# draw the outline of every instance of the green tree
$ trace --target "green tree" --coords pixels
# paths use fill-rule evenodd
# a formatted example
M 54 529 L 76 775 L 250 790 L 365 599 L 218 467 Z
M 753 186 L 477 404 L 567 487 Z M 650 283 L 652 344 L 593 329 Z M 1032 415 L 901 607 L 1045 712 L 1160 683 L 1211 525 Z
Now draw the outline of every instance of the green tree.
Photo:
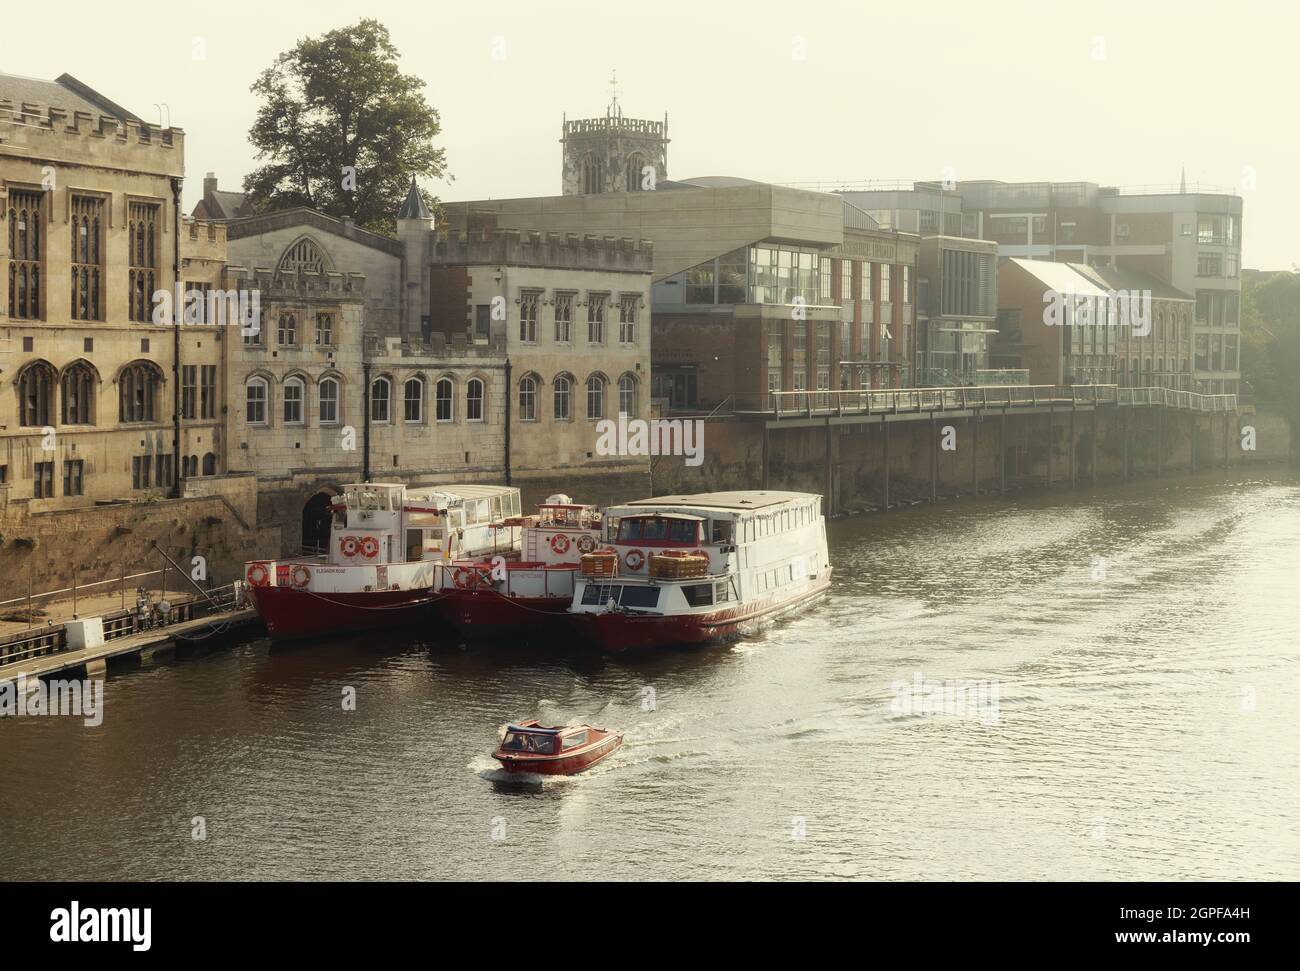
M 392 236 L 395 229 L 395 214 L 407 192 L 411 176 L 434 178 L 445 175 L 445 151 L 432 143 L 441 130 L 438 112 L 425 101 L 422 79 L 400 72 L 388 29 L 372 18 L 301 41 L 261 74 L 250 89 L 263 100 L 249 134 L 261 165 L 243 180 L 256 212 L 307 206 L 338 218 L 351 218 L 362 227 Z M 355 185 L 351 185 L 347 174 L 355 172 Z M 425 198 L 432 209 L 437 201 Z
M 1295 433 L 1300 433 L 1300 347 L 1300 272 L 1281 272 L 1263 273 L 1248 270 L 1242 274 L 1242 349 L 1241 368 L 1243 380 L 1259 405 L 1280 412 L 1288 418 Z

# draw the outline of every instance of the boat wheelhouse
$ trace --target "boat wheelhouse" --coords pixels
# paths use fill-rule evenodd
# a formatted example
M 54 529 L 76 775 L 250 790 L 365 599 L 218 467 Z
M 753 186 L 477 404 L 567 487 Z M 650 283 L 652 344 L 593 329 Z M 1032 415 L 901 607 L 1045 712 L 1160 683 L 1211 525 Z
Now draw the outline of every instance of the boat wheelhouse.
M 439 565 L 436 587 L 443 594 L 435 606 L 442 617 L 468 639 L 521 633 L 542 634 L 553 633 L 558 623 L 565 625 L 583 555 L 592 553 L 602 541 L 601 518 L 599 507 L 574 503 L 567 495 L 554 495 L 539 505 L 537 514 L 515 520 L 522 530 L 520 560 L 498 558 L 455 560 Z
M 245 565 L 245 579 L 270 635 L 275 638 L 392 626 L 418 621 L 420 609 L 437 593 L 437 565 L 459 557 L 518 556 L 522 528 L 506 524 L 519 516 L 519 489 L 504 486 L 450 485 L 412 489 L 393 483 L 348 484 L 332 504 L 329 548 L 323 556 L 253 561 Z
M 739 635 L 821 598 L 829 586 L 831 574 L 820 495 L 794 492 L 740 491 L 651 498 L 606 509 L 604 548 L 585 558 L 569 613 L 580 634 L 607 651 L 702 642 Z

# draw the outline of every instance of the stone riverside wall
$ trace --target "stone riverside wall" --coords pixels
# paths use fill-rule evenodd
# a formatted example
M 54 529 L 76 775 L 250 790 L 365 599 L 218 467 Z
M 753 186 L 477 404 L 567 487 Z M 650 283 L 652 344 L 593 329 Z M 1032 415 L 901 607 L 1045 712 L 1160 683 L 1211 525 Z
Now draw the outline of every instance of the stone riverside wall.
M 25 504 L 11 502 L 0 525 L 0 602 L 27 596 L 29 589 L 34 594 L 71 587 L 74 581 L 88 593 L 112 592 L 120 588 L 111 583 L 87 588 L 90 583 L 161 568 L 166 563 L 152 548 L 155 541 L 188 573 L 193 555 L 206 556 L 211 586 L 222 585 L 242 576 L 242 564 L 249 559 L 274 556 L 281 545 L 278 528 L 259 528 L 239 493 L 255 496 L 255 479 L 239 484 L 233 498 L 222 494 L 195 495 L 187 498 L 92 506 L 86 508 L 26 514 Z M 171 570 L 167 588 L 179 587 L 183 581 Z M 215 485 L 209 481 L 204 487 L 215 493 Z M 127 583 L 129 591 L 142 582 Z
M 318 491 L 334 492 L 356 476 L 350 469 L 260 479 L 247 473 L 187 480 L 185 498 L 99 505 L 78 509 L 29 513 L 25 501 L 8 502 L 0 516 L 0 602 L 47 591 L 106 580 L 159 568 L 164 562 L 151 547 L 155 541 L 187 571 L 193 555 L 206 555 L 213 586 L 241 577 L 244 561 L 298 552 L 303 505 Z M 996 492 L 1002 463 L 1009 488 L 1047 484 L 1049 464 L 1054 485 L 1068 484 L 1072 452 L 1076 482 L 1090 482 L 1093 457 L 1093 414 L 1076 413 L 1072 435 L 1069 411 L 1051 415 L 1008 414 L 1004 441 L 1000 442 L 1001 418 L 934 420 L 936 440 L 951 426 L 956 450 L 935 449 L 930 421 L 879 423 L 775 429 L 768 434 L 768 487 L 830 494 L 832 513 L 881 507 L 884 493 L 884 435 L 889 435 L 889 492 L 891 504 L 929 498 L 932 449 L 936 457 L 938 495 L 969 494 L 977 477 L 981 492 Z M 1283 417 L 1268 412 L 1199 416 L 1148 409 L 1101 408 L 1096 415 L 1096 459 L 1098 480 L 1116 480 L 1122 475 L 1126 422 L 1130 475 L 1156 475 L 1161 422 L 1165 441 L 1159 469 L 1168 476 L 1190 469 L 1194 436 L 1198 468 L 1222 467 L 1226 456 L 1232 465 L 1293 461 L 1292 428 Z M 681 457 L 661 456 L 649 462 L 633 459 L 600 471 L 537 471 L 514 476 L 526 510 L 557 491 L 600 505 L 669 493 L 761 488 L 763 481 L 763 435 L 761 422 L 721 418 L 705 423 L 704 464 L 689 468 Z M 502 473 L 467 470 L 462 482 L 500 483 Z M 1255 451 L 1242 450 L 1243 427 L 1255 429 Z M 105 584 L 92 592 L 116 589 Z
M 1000 415 L 971 419 L 935 418 L 933 432 L 929 420 L 830 426 L 778 428 L 769 432 L 767 485 L 771 488 L 832 494 L 831 513 L 880 507 L 884 494 L 884 435 L 889 435 L 889 496 L 891 504 L 930 497 L 932 450 L 936 457 L 936 492 L 941 496 L 971 493 L 977 480 L 980 492 L 996 492 L 1004 466 L 1007 487 L 1044 486 L 1050 475 L 1053 485 L 1069 484 L 1072 453 L 1074 481 L 1086 484 L 1092 476 L 1094 423 L 1092 412 L 1079 411 L 1072 420 L 1068 410 L 1053 414 L 1007 414 L 1003 441 Z M 1191 469 L 1193 438 L 1199 470 L 1224 465 L 1225 452 L 1232 465 L 1288 461 L 1293 456 L 1290 425 L 1280 416 L 1262 413 L 1193 415 L 1150 408 L 1101 408 L 1095 417 L 1097 480 L 1117 480 L 1123 475 L 1125 426 L 1127 422 L 1129 475 L 1173 474 Z M 760 422 L 731 418 L 705 422 L 704 464 L 692 469 L 679 457 L 661 456 L 651 462 L 654 494 L 760 488 L 763 481 L 763 434 Z M 1242 450 L 1243 427 L 1255 428 L 1255 451 Z M 946 426 L 951 426 L 956 449 L 949 451 L 939 447 Z M 1163 422 L 1163 450 L 1158 454 Z

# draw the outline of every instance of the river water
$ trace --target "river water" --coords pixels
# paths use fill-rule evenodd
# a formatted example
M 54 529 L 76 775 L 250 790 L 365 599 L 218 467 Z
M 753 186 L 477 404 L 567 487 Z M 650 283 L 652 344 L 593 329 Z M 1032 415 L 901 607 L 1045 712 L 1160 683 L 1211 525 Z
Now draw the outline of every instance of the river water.
M 447 637 L 369 636 L 272 649 L 259 639 L 154 666 L 110 671 L 102 726 L 67 717 L 0 719 L 0 870 L 6 879 L 440 879 L 1300 879 L 1300 478 L 1278 470 L 1268 474 L 1171 478 L 1097 490 L 956 503 L 834 521 L 828 528 L 836 579 L 826 602 L 744 642 L 626 660 L 503 643 L 463 648 Z M 587 720 L 627 732 L 623 750 L 582 776 L 534 785 L 503 785 L 487 755 L 506 719 Z

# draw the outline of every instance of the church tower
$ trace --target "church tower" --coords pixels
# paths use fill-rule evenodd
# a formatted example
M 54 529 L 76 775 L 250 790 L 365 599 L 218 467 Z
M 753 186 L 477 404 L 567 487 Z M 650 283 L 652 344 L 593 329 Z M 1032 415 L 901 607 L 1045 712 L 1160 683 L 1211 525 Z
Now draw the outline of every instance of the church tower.
M 667 178 L 666 163 L 668 139 L 666 113 L 662 122 L 626 118 L 617 100 L 616 81 L 612 81 L 613 95 L 604 117 L 571 120 L 564 118 L 561 143 L 563 147 L 562 188 L 563 195 L 590 194 L 652 190 L 658 182 Z

